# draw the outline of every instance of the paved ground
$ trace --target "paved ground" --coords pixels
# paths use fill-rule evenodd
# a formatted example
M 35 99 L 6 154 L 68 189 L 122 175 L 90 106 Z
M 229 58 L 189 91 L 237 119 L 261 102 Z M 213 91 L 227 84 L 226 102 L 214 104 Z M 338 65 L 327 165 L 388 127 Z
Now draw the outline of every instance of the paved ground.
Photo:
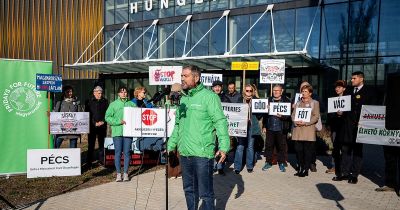
M 383 167 L 382 152 L 380 146 L 369 146 L 365 149 L 368 157 L 364 158 L 364 175 L 359 177 L 359 184 L 353 185 L 344 182 L 331 182 L 333 175 L 325 174 L 326 167 L 322 164 L 328 161 L 326 157 L 319 158 L 318 165 L 318 172 L 311 173 L 309 177 L 301 178 L 293 176 L 294 169 L 290 166 L 285 174 L 279 171 L 276 165 L 266 173 L 261 170 L 263 160 L 256 165 L 254 173 L 250 174 L 245 170 L 239 175 L 232 173 L 232 169 L 227 169 L 227 176 L 214 175 L 214 185 L 217 201 L 217 209 L 249 210 L 264 209 L 372 209 L 400 209 L 400 198 L 393 192 L 378 193 L 373 190 L 381 184 Z M 156 210 L 165 209 L 165 180 L 164 171 L 160 170 L 133 177 L 130 182 L 122 183 L 110 183 L 57 196 L 30 206 L 25 209 L 136 209 L 140 210 L 147 209 L 152 209 Z M 169 209 L 179 210 L 186 209 L 186 204 L 184 198 L 181 179 L 169 180 Z

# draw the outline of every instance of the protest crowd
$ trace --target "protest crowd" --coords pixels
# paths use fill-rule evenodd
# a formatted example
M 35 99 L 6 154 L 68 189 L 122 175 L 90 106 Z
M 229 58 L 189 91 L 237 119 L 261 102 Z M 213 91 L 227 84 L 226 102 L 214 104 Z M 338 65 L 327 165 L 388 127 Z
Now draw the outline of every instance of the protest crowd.
M 198 209 L 199 201 L 202 200 L 204 209 L 214 209 L 213 175 L 225 176 L 227 172 L 226 167 L 232 166 L 234 174 L 253 173 L 255 164 L 263 164 L 262 170 L 266 173 L 275 167 L 283 173 L 287 173 L 285 168 L 289 167 L 288 153 L 291 149 L 295 151 L 296 162 L 292 164 L 297 172 L 293 175 L 299 177 L 313 176 L 312 172 L 316 172 L 317 149 L 316 144 L 321 135 L 328 135 L 332 142 L 331 164 L 326 170 L 327 175 L 332 174 L 332 180 L 357 184 L 361 172 L 363 157 L 363 143 L 356 142 L 362 105 L 380 105 L 384 103 L 377 100 L 377 94 L 375 90 L 364 83 L 364 72 L 352 72 L 351 81 L 338 80 L 331 86 L 337 97 L 348 96 L 351 104 L 350 111 L 338 111 L 325 113 L 327 103 L 318 97 L 312 84 L 304 80 L 299 87 L 299 97 L 287 98 L 284 84 L 273 84 L 267 107 L 269 113 L 255 113 L 253 100 L 260 99 L 256 84 L 245 84 L 242 93 L 238 92 L 234 81 L 228 82 L 225 88 L 222 81 L 214 80 L 210 90 L 200 82 L 201 70 L 195 66 L 185 66 L 182 71 L 181 84 L 174 84 L 168 93 L 164 94 L 167 98 L 166 107 L 177 109 L 174 130 L 167 144 L 166 154 L 169 160 L 169 178 L 181 177 L 188 209 Z M 128 94 L 129 90 L 125 87 L 118 88 L 118 98 L 110 103 L 102 96 L 103 88 L 97 85 L 93 90 L 93 97 L 85 103 L 85 111 L 90 113 L 89 149 L 86 164 L 92 165 L 96 136 L 99 143 L 99 150 L 103 152 L 107 126 L 111 127 L 115 153 L 116 182 L 129 181 L 128 170 L 132 138 L 123 135 L 124 115 L 124 107 L 157 108 L 156 100 L 147 98 L 147 90 L 143 87 L 135 87 L 134 98 L 129 101 Z M 396 162 L 399 158 L 400 148 L 393 146 L 383 146 L 385 155 L 385 185 L 376 189 L 376 191 L 395 191 L 399 196 L 399 170 Z M 229 104 L 243 104 L 239 108 L 246 107 L 246 112 L 241 118 L 245 119 L 245 130 L 237 131 L 239 135 L 234 135 L 230 127 L 234 125 L 223 112 L 232 109 Z M 78 100 L 73 94 L 73 87 L 66 86 L 60 101 L 56 105 L 54 112 L 78 111 Z M 70 140 L 70 147 L 76 147 L 77 136 L 68 136 Z M 55 145 L 59 149 L 64 136 L 57 136 Z M 121 173 L 121 154 L 124 154 L 124 165 Z M 103 161 L 104 153 L 100 151 L 98 161 Z

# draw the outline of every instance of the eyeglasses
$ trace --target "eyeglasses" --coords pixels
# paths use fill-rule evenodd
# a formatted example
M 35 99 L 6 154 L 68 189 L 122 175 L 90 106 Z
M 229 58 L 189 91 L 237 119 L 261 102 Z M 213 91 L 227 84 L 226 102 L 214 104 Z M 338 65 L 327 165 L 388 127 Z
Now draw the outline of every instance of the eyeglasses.
M 253 90 L 246 90 L 246 92 L 253 92 Z

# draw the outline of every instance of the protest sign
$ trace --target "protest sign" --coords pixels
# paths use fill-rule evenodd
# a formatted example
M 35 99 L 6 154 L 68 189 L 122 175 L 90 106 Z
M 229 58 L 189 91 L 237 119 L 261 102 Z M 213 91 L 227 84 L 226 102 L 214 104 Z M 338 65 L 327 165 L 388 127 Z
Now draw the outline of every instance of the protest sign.
M 261 59 L 260 62 L 260 83 L 265 84 L 284 84 L 285 78 L 285 60 L 283 59 Z
M 36 90 L 41 91 L 58 92 L 62 92 L 62 75 L 44 74 L 36 74 Z
M 350 95 L 344 96 L 328 98 L 328 113 L 332 113 L 340 111 L 343 112 L 347 111 L 351 111 L 351 96 Z
M 375 144 L 379 145 L 396 146 L 400 146 L 400 130 L 389 130 L 385 129 L 386 110 L 386 106 L 377 106 L 363 105 L 361 111 L 358 129 L 356 142 L 360 143 Z
M 70 148 L 66 149 L 31 149 L 27 150 L 27 178 L 47 177 L 60 176 L 74 176 L 81 175 L 81 157 L 80 148 Z
M 50 115 L 50 133 L 53 134 L 78 134 L 89 133 L 89 112 L 51 112 Z
M 268 113 L 268 99 L 252 99 L 252 113 Z
M 150 66 L 149 69 L 149 85 L 171 85 L 175 83 L 181 83 L 181 80 L 182 66 Z
M 296 93 L 295 97 L 294 104 L 297 104 L 298 101 L 299 103 L 300 99 L 301 101 L 302 95 L 301 93 Z
M 245 137 L 247 136 L 247 132 L 248 116 L 249 107 L 247 104 L 239 103 L 222 103 L 222 105 L 223 111 L 226 117 L 228 122 L 228 128 L 230 137 L 231 136 Z
M 242 71 L 251 70 L 259 70 L 259 62 L 237 62 L 235 61 L 231 63 L 231 70 L 244 70 Z
M 310 122 L 311 118 L 311 116 L 312 108 L 303 108 L 297 107 L 296 110 L 295 114 L 295 118 L 294 121 L 302 121 L 308 123 L 306 122 Z
M 212 83 L 215 81 L 221 81 L 222 83 L 222 74 L 216 74 L 202 73 L 201 76 L 200 80 L 203 84 L 205 86 L 212 86 Z
M 285 115 L 291 115 L 291 103 L 287 103 L 271 102 L 269 105 L 269 115 L 278 115 L 276 114 Z
M 47 103 L 46 92 L 36 91 L 36 73 L 49 74 L 52 72 L 52 62 L 48 61 L 16 60 L 0 59 L 1 78 L 0 87 L 0 93 L 2 98 L 0 104 L 0 118 L 3 123 L 0 127 L 0 140 L 1 144 L 0 151 L 0 175 L 7 174 L 11 174 L 26 173 L 26 162 L 27 149 L 32 148 L 48 148 L 48 119 L 45 114 L 47 110 L 46 101 Z

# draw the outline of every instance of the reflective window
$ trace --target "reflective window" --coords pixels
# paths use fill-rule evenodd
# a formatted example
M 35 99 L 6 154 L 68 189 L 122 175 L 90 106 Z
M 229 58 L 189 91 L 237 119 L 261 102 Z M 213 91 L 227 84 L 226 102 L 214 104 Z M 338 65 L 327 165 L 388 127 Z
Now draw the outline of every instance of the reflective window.
M 271 41 L 271 23 L 270 12 L 266 13 L 252 29 L 250 32 L 250 36 L 249 51 L 251 53 L 262 53 L 271 52 L 271 47 L 270 49 Z M 250 15 L 251 25 L 255 23 L 262 13 L 258 14 L 254 14 Z
M 400 9 L 400 5 L 398 1 L 394 0 L 381 0 L 380 22 L 379 47 L 379 55 L 400 55 L 400 31 L 399 29 L 400 17 L 399 13 Z
M 163 45 L 158 49 L 159 57 L 160 58 L 170 58 L 174 57 L 174 42 L 173 35 L 167 40 L 165 39 L 171 35 L 174 30 L 174 24 L 165 24 L 160 26 L 159 27 L 159 44 L 163 43 Z
M 127 0 L 115 0 L 115 24 L 123 23 L 127 23 L 128 21 L 128 14 L 129 10 L 128 5 L 129 1 Z
M 353 72 L 359 71 L 363 72 L 365 77 L 364 79 L 366 84 L 370 85 L 374 85 L 375 83 L 375 72 L 376 64 L 375 59 L 376 58 L 373 57 L 369 58 L 353 58 L 348 60 L 349 66 L 348 64 L 347 78 L 350 79 Z
M 114 44 L 115 52 L 115 58 L 119 57 L 118 61 L 127 60 L 128 56 L 129 55 L 125 53 L 121 55 L 122 52 L 129 46 L 128 42 L 129 36 L 129 31 L 127 30 L 125 30 L 125 34 L 123 30 L 113 39 L 115 40 Z
M 114 24 L 114 0 L 107 0 L 109 1 L 105 1 L 105 25 L 109 25 Z
M 294 49 L 294 37 L 295 15 L 295 10 L 282 10 L 284 11 L 279 11 L 274 13 L 273 15 L 274 19 L 275 35 L 276 39 L 276 47 L 278 52 L 291 51 L 295 50 Z
M 237 46 L 232 50 L 231 54 L 245 54 L 249 52 L 249 38 L 248 34 L 238 43 L 239 40 L 243 37 L 245 33 L 249 28 L 249 16 L 247 15 L 242 15 L 240 16 L 235 16 L 231 17 L 229 24 L 229 49 L 232 49 L 237 43 Z
M 202 20 L 192 21 L 192 30 L 191 34 L 192 38 L 192 45 L 193 47 L 196 43 L 198 45 L 194 47 L 194 48 L 191 53 L 192 56 L 201 56 L 208 55 L 208 47 L 209 49 L 208 43 L 209 45 L 208 38 L 209 34 L 207 34 L 200 42 L 200 40 L 203 36 L 209 29 L 209 20 L 205 19 L 207 20 Z
M 184 52 L 186 53 L 190 50 L 191 46 L 191 38 L 190 34 L 191 28 L 191 24 L 189 24 L 188 33 L 186 38 L 187 26 L 188 26 L 187 23 L 185 23 L 175 32 L 174 36 L 174 40 L 175 54 L 174 52 L 175 57 L 182 57 L 182 56 Z M 177 23 L 176 25 L 175 23 L 175 28 L 176 28 L 182 23 Z M 185 39 L 186 41 L 186 47 L 185 44 Z M 187 41 L 186 39 L 187 37 Z
M 210 11 L 213 11 L 224 10 L 228 9 L 229 0 L 218 0 L 216 1 L 210 1 Z
M 185 0 L 186 2 L 184 6 L 179 6 L 177 5 L 179 4 L 175 3 L 176 4 L 175 9 L 175 13 L 177 16 L 180 15 L 184 15 L 191 14 L 191 11 L 192 1 L 194 2 L 194 0 L 189 0 Z
M 272 2 L 272 0 L 251 0 L 251 5 L 256 5 L 267 4 Z
M 300 51 L 304 49 L 306 42 L 308 36 L 315 16 L 316 15 L 315 19 L 309 40 L 307 46 L 307 51 L 313 58 L 318 58 L 319 54 L 319 49 L 320 27 L 320 11 L 319 7 L 311 7 L 309 8 L 301 8 L 296 10 L 296 21 L 295 44 L 295 50 Z
M 343 2 L 347 2 L 350 0 L 324 0 L 324 4 L 334 3 Z
M 400 57 L 381 57 L 378 62 L 377 69 L 377 84 L 380 85 L 384 85 L 385 83 L 385 75 L 388 73 L 400 73 Z
M 128 2 L 130 3 L 134 3 L 137 2 L 137 12 L 136 14 L 133 6 L 132 9 L 129 3 L 129 6 L 128 5 L 129 20 L 130 22 L 141 21 L 143 20 L 143 15 L 144 5 L 142 0 L 138 0 L 134 2 Z M 132 5 L 134 6 L 136 5 Z M 132 10 L 132 14 L 131 12 Z
M 157 19 L 158 17 L 159 9 L 158 11 L 159 6 L 159 2 L 154 0 L 152 1 L 148 0 L 144 0 L 143 3 L 144 8 L 143 9 L 144 13 L 143 16 L 143 20 L 150 20 Z M 151 7 L 151 10 L 147 11 L 146 8 L 150 9 Z
M 200 13 L 209 12 L 209 1 L 204 0 L 202 3 L 198 3 L 196 4 L 193 0 L 192 7 L 192 11 L 193 15 L 195 13 Z
M 128 51 L 129 51 L 128 55 L 130 60 L 138 60 L 143 58 L 143 37 L 138 38 L 143 32 L 142 28 L 131 28 L 133 29 L 129 29 L 129 45 L 133 45 L 129 47 Z M 131 43 L 136 42 L 133 44 Z
M 164 8 L 164 3 L 163 5 L 161 0 L 159 2 L 160 9 L 159 12 L 160 12 L 159 17 L 161 18 L 170 17 L 174 16 L 175 5 L 176 1 L 174 0 L 168 0 L 168 3 Z M 168 6 L 168 8 L 165 7 Z M 163 7 L 161 7 L 162 5 Z
M 335 4 L 331 5 L 326 5 L 322 12 L 322 20 L 321 49 L 321 58 L 342 58 L 346 57 L 347 36 L 348 12 L 348 8 L 347 4 Z
M 236 8 L 245 7 L 249 6 L 249 1 L 251 0 L 231 0 L 230 3 L 230 8 Z
M 115 43 L 115 39 L 113 40 L 111 40 L 104 48 L 105 56 L 105 60 L 108 61 L 112 61 L 114 58 L 114 52 L 115 48 L 114 47 Z M 115 32 L 113 31 L 106 31 L 104 34 L 105 39 L 104 40 L 104 44 L 110 40 L 115 34 Z
M 351 2 L 350 6 L 349 21 L 349 45 L 348 47 L 349 57 L 353 57 L 374 56 L 376 53 L 377 30 L 378 10 L 378 1 L 372 0 L 367 0 L 363 1 Z
M 158 44 L 158 35 L 157 25 L 154 29 L 153 25 L 144 35 L 143 38 L 143 57 L 145 58 L 148 56 L 157 48 Z M 150 58 L 152 58 L 153 59 L 158 57 L 158 53 L 154 53 Z M 154 34 L 153 32 L 154 30 Z
M 220 55 L 224 54 L 225 50 L 226 40 L 226 19 L 224 16 L 218 23 L 210 32 L 210 40 L 209 51 L 209 55 Z M 211 19 L 210 22 L 210 27 L 214 25 L 217 21 L 219 19 Z

